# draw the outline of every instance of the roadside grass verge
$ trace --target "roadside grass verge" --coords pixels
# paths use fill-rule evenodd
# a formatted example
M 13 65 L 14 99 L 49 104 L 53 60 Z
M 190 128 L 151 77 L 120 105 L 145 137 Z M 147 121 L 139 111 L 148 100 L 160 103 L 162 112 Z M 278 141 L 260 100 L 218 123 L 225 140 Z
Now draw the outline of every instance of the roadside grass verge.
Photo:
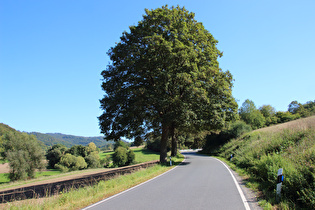
M 172 159 L 174 162 L 172 167 L 164 165 L 156 165 L 146 169 L 143 169 L 131 174 L 117 177 L 113 179 L 106 181 L 102 181 L 97 184 L 93 186 L 87 186 L 83 188 L 76 189 L 72 189 L 71 191 L 62 193 L 54 196 L 41 199 L 33 199 L 21 201 L 11 202 L 13 203 L 0 204 L 0 209 L 43 209 L 79 209 L 87 206 L 118 193 L 137 185 L 146 181 L 165 172 L 170 169 L 179 164 L 183 161 L 184 158 L 181 154 L 177 157 Z
M 224 159 L 233 169 L 237 168 L 237 172 L 241 171 L 241 175 L 246 176 L 248 186 L 261 193 L 260 204 L 264 209 L 297 209 L 301 208 L 308 209 L 315 209 L 315 116 L 309 118 L 293 121 L 284 125 L 257 130 L 246 134 L 237 139 L 233 139 L 217 150 L 217 154 Z M 279 168 L 283 168 L 284 180 L 282 187 L 281 199 L 278 203 L 276 197 L 277 172 Z M 232 153 L 235 156 L 229 161 Z

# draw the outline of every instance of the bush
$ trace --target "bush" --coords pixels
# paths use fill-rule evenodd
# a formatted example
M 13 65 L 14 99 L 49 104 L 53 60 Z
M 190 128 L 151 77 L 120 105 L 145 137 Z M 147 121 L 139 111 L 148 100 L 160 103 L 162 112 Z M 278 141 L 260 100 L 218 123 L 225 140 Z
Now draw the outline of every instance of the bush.
M 113 161 L 114 165 L 120 167 L 120 166 L 124 166 L 127 162 L 128 158 L 127 153 L 127 149 L 123 147 L 118 147 L 115 151 L 113 155 Z
M 59 162 L 61 158 L 67 150 L 66 146 L 59 144 L 55 144 L 57 145 L 53 145 L 47 152 L 46 157 L 48 161 L 48 164 L 50 168 L 54 168 L 55 166 L 55 164 L 59 163 Z
M 102 166 L 105 167 L 109 167 L 110 162 L 111 164 L 111 159 L 110 155 L 106 155 L 105 158 L 104 158 L 100 161 Z
M 133 163 L 135 159 L 135 153 L 131 150 L 129 150 L 127 154 L 127 161 L 126 165 L 129 165 Z
M 85 160 L 87 164 L 88 168 L 99 168 L 101 166 L 100 161 L 100 159 L 98 153 L 94 151 L 95 152 L 91 152 L 85 159 Z
M 231 127 L 228 131 L 228 132 L 232 137 L 233 138 L 237 138 L 241 136 L 243 134 L 250 132 L 252 130 L 250 125 L 247 124 L 243 121 L 238 121 L 234 122 L 231 126 Z
M 113 155 L 113 161 L 114 165 L 120 167 L 120 166 L 124 166 L 132 164 L 134 162 L 135 156 L 134 152 L 131 150 L 128 151 L 127 149 L 122 147 L 118 147 L 115 151 Z
M 71 154 L 67 154 L 63 156 L 58 164 L 55 165 L 55 167 L 60 169 L 65 172 L 65 171 L 69 171 L 80 170 L 87 168 L 87 164 L 82 156 L 77 157 Z

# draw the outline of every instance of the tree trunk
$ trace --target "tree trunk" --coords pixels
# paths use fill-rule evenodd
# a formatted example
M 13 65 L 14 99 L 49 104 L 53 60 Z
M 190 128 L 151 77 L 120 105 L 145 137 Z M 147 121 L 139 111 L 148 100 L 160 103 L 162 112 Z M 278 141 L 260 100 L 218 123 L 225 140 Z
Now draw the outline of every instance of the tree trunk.
M 173 125 L 171 128 L 171 132 L 170 130 L 171 134 L 172 141 L 171 156 L 173 157 L 177 155 L 177 138 L 175 134 L 175 128 Z
M 162 135 L 160 147 L 160 161 L 161 163 L 165 163 L 167 160 L 166 161 L 167 155 L 167 142 L 169 135 L 169 126 L 167 126 L 163 124 L 162 125 Z

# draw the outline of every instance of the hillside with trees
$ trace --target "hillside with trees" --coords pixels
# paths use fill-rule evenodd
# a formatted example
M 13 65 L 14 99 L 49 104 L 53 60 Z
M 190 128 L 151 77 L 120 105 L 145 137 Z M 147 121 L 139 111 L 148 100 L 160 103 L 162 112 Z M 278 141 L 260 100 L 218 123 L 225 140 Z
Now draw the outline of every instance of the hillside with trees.
M 77 145 L 81 145 L 86 146 L 91 142 L 95 143 L 95 144 L 98 148 L 102 148 L 112 144 L 115 142 L 113 141 L 106 141 L 105 142 L 104 137 L 100 136 L 96 137 L 85 137 L 72 135 L 68 135 L 59 133 L 47 133 L 45 134 L 37 132 L 33 132 L 29 134 L 31 134 L 35 135 L 39 141 L 43 142 L 47 147 L 52 146 L 56 144 L 61 144 L 66 146 L 67 147 L 71 147 Z

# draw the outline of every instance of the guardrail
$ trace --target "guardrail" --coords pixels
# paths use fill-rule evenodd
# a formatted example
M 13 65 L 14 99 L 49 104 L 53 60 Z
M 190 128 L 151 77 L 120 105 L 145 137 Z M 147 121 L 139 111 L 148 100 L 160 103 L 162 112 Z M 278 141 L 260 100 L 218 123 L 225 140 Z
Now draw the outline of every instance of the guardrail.
M 108 180 L 121 175 L 128 174 L 132 173 L 139 170 L 143 168 L 147 168 L 156 164 L 160 161 L 152 161 L 149 162 L 123 167 L 113 170 L 101 172 L 90 175 L 86 175 L 73 179 L 72 179 L 44 184 L 30 186 L 17 188 L 9 190 L 0 191 L 0 203 L 4 203 L 19 200 L 34 198 L 48 197 L 59 193 L 68 191 L 71 189 L 76 189 L 82 187 L 94 185 L 100 181 L 104 180 Z

